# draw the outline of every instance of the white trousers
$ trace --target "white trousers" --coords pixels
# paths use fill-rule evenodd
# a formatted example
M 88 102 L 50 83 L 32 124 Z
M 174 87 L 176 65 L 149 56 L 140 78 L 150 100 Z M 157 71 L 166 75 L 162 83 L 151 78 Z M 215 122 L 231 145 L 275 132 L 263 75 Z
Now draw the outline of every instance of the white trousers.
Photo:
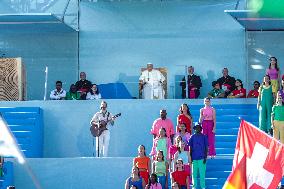
M 164 93 L 165 93 L 162 86 L 161 85 L 154 87 L 148 84 L 146 84 L 145 86 L 144 84 L 143 94 L 143 98 L 146 99 L 164 99 Z
M 110 131 L 108 130 L 104 130 L 106 131 L 103 131 L 101 135 L 98 137 L 96 137 L 96 156 L 98 153 L 98 149 L 99 151 L 99 156 L 102 157 L 107 157 L 108 153 L 109 142 L 110 138 Z

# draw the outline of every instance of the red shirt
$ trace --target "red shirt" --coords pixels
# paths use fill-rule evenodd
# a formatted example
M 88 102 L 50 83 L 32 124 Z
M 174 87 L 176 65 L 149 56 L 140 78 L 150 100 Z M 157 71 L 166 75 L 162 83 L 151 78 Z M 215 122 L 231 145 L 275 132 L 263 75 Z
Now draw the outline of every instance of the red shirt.
M 179 185 L 183 186 L 186 186 L 186 180 L 188 176 L 188 172 L 187 174 L 186 171 L 182 170 L 184 171 L 176 171 L 172 173 L 172 177 L 176 183 L 177 182 Z
M 233 91 L 232 90 L 233 96 L 234 96 L 238 95 L 242 93 L 245 95 L 239 97 L 242 98 L 246 98 L 246 89 L 242 88 L 239 90 L 237 90 L 237 89 Z
M 178 116 L 178 122 L 179 124 L 184 123 L 186 127 L 187 132 L 191 134 L 192 133 L 191 130 L 191 119 L 186 116 L 182 114 L 181 114 L 179 115 Z M 179 132 L 178 126 L 177 125 L 176 131 Z
M 256 98 L 260 95 L 259 94 L 258 90 L 251 90 L 248 94 L 248 98 Z

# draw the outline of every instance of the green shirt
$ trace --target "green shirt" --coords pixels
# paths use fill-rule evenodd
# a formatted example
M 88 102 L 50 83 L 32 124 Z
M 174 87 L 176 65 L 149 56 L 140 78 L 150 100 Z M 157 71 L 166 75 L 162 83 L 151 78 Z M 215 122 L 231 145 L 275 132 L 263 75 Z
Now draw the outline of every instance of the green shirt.
M 209 95 L 213 97 L 216 97 L 222 94 L 223 92 L 224 94 L 224 90 L 222 89 L 215 89 L 215 88 L 209 92 Z
M 284 121 L 284 106 L 274 105 L 272 109 L 272 115 L 274 115 L 274 120 L 280 121 Z
M 166 137 L 158 139 L 156 149 L 157 154 L 159 150 L 162 150 L 163 152 L 164 157 L 167 157 L 167 138 Z
M 80 100 L 80 93 L 78 92 L 73 93 L 69 92 L 67 92 L 65 99 L 66 100 Z

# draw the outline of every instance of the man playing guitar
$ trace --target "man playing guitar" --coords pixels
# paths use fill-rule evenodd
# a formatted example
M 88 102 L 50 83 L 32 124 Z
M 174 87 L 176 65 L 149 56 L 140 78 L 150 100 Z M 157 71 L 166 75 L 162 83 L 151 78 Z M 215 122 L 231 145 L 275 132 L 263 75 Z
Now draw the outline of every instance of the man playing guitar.
M 100 107 L 101 110 L 99 112 L 95 113 L 90 123 L 93 127 L 95 125 L 99 126 L 104 124 L 105 128 L 100 131 L 96 132 L 98 133 L 94 135 L 92 131 L 92 133 L 95 137 L 96 135 L 96 153 L 98 157 L 99 157 L 101 153 L 103 157 L 107 157 L 108 153 L 109 142 L 110 138 L 110 132 L 107 128 L 107 127 L 110 123 L 112 125 L 114 124 L 115 116 L 111 116 L 113 115 L 111 113 L 107 111 L 107 103 L 104 101 L 102 101 Z

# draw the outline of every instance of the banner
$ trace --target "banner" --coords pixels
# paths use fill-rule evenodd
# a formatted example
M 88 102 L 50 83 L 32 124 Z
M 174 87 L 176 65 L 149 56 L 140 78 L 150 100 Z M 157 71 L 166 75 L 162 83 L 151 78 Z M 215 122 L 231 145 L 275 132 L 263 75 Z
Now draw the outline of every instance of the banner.
M 233 165 L 233 169 L 224 186 L 223 185 L 223 189 L 276 189 L 284 174 L 284 145 L 278 141 L 244 120 L 242 120 L 240 126 L 235 152 Z

